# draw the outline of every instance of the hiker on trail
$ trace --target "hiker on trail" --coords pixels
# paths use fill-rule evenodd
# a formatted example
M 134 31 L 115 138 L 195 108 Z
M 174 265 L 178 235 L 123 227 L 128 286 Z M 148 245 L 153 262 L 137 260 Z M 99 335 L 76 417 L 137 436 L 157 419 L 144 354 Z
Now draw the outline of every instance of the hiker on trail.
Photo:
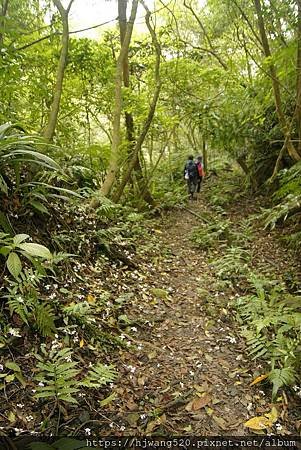
M 185 165 L 184 170 L 184 178 L 187 182 L 188 193 L 191 200 L 192 199 L 194 198 L 194 193 L 196 192 L 198 181 L 199 176 L 198 174 L 198 170 L 196 165 L 194 162 L 193 157 L 194 156 L 190 155 Z
M 200 193 L 201 186 L 203 179 L 205 175 L 204 169 L 203 166 L 203 160 L 202 156 L 198 156 L 195 163 L 197 167 L 198 171 L 198 179 L 196 192 L 199 193 Z

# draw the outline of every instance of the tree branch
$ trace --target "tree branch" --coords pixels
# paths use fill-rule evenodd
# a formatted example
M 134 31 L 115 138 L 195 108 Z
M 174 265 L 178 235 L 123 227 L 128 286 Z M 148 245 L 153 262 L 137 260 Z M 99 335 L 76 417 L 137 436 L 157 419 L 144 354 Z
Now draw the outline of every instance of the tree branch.
M 36 40 L 24 45 L 24 46 L 16 48 L 15 51 L 21 51 L 42 41 L 48 39 L 53 36 L 58 36 L 62 35 L 62 32 L 56 31 Z M 104 22 L 100 24 L 89 27 L 82 29 L 73 31 L 69 31 L 69 34 L 74 34 L 82 32 L 100 27 L 112 22 L 114 22 L 118 20 L 118 16 L 117 18 Z
M 184 0 L 184 5 L 186 8 L 190 10 L 194 17 L 197 21 L 206 39 L 211 50 L 211 53 L 218 61 L 223 67 L 226 70 L 228 70 L 227 64 L 223 61 L 221 57 L 217 54 L 209 36 L 202 22 L 192 7 L 192 6 L 187 4 L 186 1 L 187 0 Z

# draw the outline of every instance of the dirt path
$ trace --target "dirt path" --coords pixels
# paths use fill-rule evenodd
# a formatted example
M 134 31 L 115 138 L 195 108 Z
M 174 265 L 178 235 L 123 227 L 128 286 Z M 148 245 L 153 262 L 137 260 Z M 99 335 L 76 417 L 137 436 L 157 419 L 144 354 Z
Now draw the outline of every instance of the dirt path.
M 152 285 L 153 301 L 141 295 L 133 301 L 127 313 L 133 320 L 139 316 L 143 325 L 131 327 L 138 347 L 138 352 L 122 352 L 119 356 L 123 362 L 121 369 L 121 382 L 116 391 L 122 400 L 118 401 L 118 412 L 113 429 L 128 434 L 142 434 L 155 432 L 174 434 L 216 435 L 226 433 L 236 435 L 248 434 L 248 429 L 242 425 L 248 418 L 269 412 L 271 408 L 270 400 L 258 386 L 250 387 L 251 380 L 262 373 L 260 366 L 250 362 L 246 354 L 243 341 L 235 330 L 238 326 L 233 319 L 233 312 L 226 306 L 230 295 L 216 290 L 207 255 L 192 245 L 188 237 L 193 226 L 201 224 L 199 220 L 187 212 L 180 211 L 172 214 L 157 232 L 163 248 L 167 249 L 163 258 L 159 256 L 155 263 L 142 270 L 142 276 L 147 275 L 148 285 Z

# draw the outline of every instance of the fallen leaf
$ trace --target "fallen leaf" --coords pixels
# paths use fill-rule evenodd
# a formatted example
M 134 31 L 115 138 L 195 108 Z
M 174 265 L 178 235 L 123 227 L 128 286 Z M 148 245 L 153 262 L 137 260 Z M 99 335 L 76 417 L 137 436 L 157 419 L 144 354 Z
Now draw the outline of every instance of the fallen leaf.
M 268 418 L 264 416 L 259 416 L 249 419 L 246 423 L 245 421 L 244 426 L 255 430 L 262 430 L 268 428 L 270 428 L 273 424 L 273 422 Z
M 265 379 L 270 375 L 268 374 L 263 374 L 259 376 L 254 379 L 250 384 L 250 386 L 252 386 L 260 382 Z
M 193 400 L 192 402 L 191 409 L 192 411 L 196 411 L 202 408 L 208 404 L 211 400 L 211 397 L 207 394 L 202 397 L 199 397 Z
M 92 294 L 88 294 L 86 300 L 87 300 L 89 304 L 95 304 L 96 300 L 96 299 Z
M 138 413 L 131 413 L 126 416 L 126 420 L 129 424 L 129 425 L 133 427 L 137 427 L 137 423 L 140 417 L 140 414 Z
M 137 381 L 139 386 L 143 386 L 145 385 L 146 377 L 142 376 L 143 377 L 138 377 L 138 380 Z
M 10 423 L 14 423 L 16 421 L 16 417 L 15 414 L 11 411 L 10 411 L 7 416 L 8 419 Z
M 81 349 L 84 345 L 84 339 L 81 339 L 79 345 Z
M 153 430 L 162 424 L 164 424 L 166 421 L 166 416 L 164 413 L 163 415 L 157 418 L 153 421 L 149 422 L 146 429 L 146 434 L 148 434 L 152 433 Z
M 272 407 L 272 409 L 270 413 L 265 414 L 266 417 L 273 423 L 277 421 L 278 417 L 278 412 L 276 408 L 274 407 Z
M 226 422 L 223 418 L 213 415 L 212 416 L 213 420 L 215 421 L 220 428 L 224 430 L 224 431 L 228 429 L 227 423 Z

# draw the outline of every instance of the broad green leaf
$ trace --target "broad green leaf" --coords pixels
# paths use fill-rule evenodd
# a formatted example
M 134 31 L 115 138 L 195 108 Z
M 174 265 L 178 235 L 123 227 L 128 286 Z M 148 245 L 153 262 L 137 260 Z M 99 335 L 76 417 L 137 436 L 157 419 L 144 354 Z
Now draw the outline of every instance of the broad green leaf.
M 49 214 L 47 207 L 40 202 L 35 200 L 31 200 L 29 203 L 33 208 L 40 212 L 45 214 Z
M 14 382 L 15 376 L 14 374 L 10 374 L 12 375 L 8 375 L 5 377 L 5 381 L 8 383 L 12 382 L 13 380 Z
M 5 363 L 5 366 L 9 369 L 14 370 L 12 371 L 17 372 L 21 373 L 21 367 L 20 369 L 19 365 L 12 361 L 9 361 Z
M 11 155 L 28 155 L 32 156 L 37 160 L 36 162 L 40 161 L 45 163 L 52 168 L 58 170 L 60 169 L 60 166 L 51 158 L 39 152 L 38 152 L 31 150 L 15 150 L 11 152 Z
M 28 234 L 18 234 L 14 236 L 13 239 L 14 244 L 18 245 L 19 244 L 30 237 L 29 236 Z
M 8 419 L 10 423 L 14 423 L 16 420 L 16 416 L 13 411 L 10 411 L 7 416 Z
M 30 255 L 34 257 L 39 257 L 47 259 L 51 259 L 52 255 L 48 248 L 40 244 L 32 243 L 25 243 L 17 246 Z
M 0 254 L 5 255 L 3 256 L 7 256 L 11 250 L 12 249 L 8 246 L 3 246 L 5 247 L 1 247 L 0 250 Z
M 15 372 L 15 376 L 18 381 L 20 382 L 23 387 L 26 387 L 27 386 L 27 382 L 26 381 L 21 373 Z
M 8 187 L 4 179 L 0 173 L 0 191 L 4 192 L 7 196 L 8 194 Z
M 15 252 L 11 252 L 8 257 L 6 264 L 9 271 L 14 277 L 15 278 L 17 279 L 22 269 L 22 265 L 21 261 L 19 257 Z

